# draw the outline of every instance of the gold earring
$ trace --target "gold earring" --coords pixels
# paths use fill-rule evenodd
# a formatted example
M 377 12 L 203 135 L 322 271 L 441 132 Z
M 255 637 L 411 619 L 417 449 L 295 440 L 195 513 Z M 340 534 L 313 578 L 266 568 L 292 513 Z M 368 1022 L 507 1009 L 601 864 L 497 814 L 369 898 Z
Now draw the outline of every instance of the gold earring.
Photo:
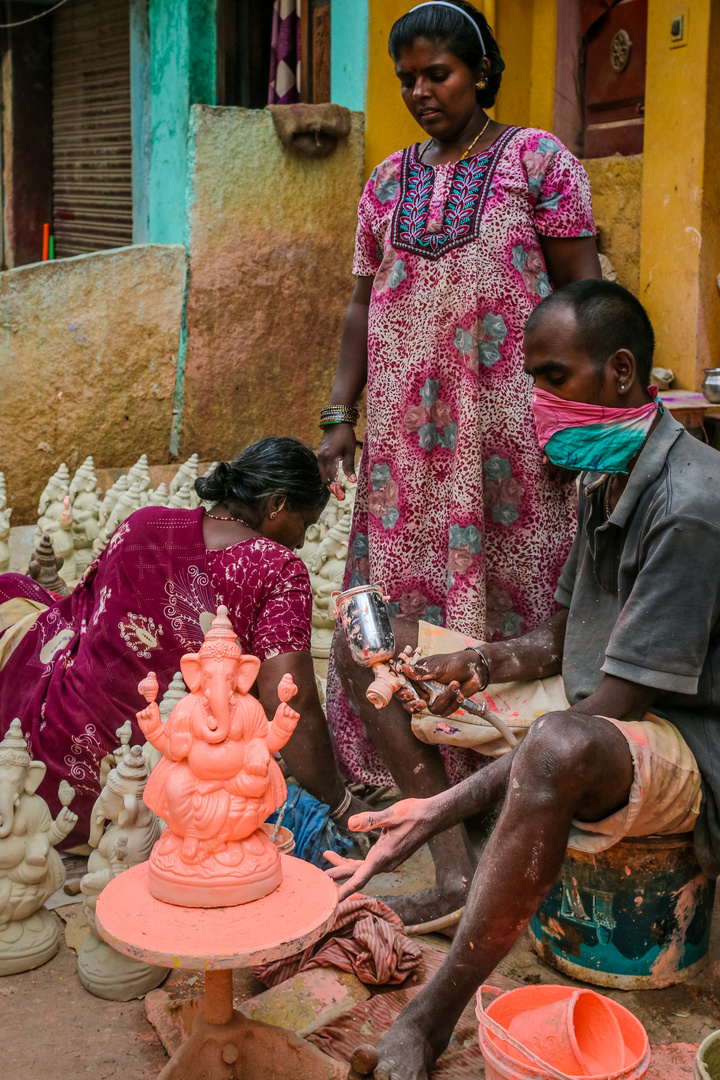
M 476 87 L 481 90 L 485 89 L 487 86 L 487 79 L 484 77 L 476 82 Z

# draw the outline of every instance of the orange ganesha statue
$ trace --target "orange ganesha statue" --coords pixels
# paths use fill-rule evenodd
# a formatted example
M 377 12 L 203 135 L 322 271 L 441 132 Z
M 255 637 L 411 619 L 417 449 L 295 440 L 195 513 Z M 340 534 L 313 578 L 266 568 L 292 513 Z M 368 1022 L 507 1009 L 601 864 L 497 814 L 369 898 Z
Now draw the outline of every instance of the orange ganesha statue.
M 144 803 L 168 824 L 153 849 L 149 863 L 149 889 L 157 899 L 180 906 L 217 907 L 246 903 L 271 893 L 282 880 L 281 861 L 275 847 L 260 826 L 286 799 L 287 791 L 283 775 L 273 756 L 290 738 L 300 717 L 287 703 L 298 691 L 290 675 L 285 674 L 278 687 L 279 706 L 270 724 L 260 703 L 249 693 L 261 665 L 257 657 L 242 653 L 228 618 L 226 607 L 220 606 L 198 654 L 186 654 L 181 661 L 182 675 L 191 693 L 180 700 L 164 723 L 155 700 L 159 687 L 152 671 L 138 686 L 149 705 L 136 715 L 146 738 L 163 756 L 150 775 L 144 794 Z

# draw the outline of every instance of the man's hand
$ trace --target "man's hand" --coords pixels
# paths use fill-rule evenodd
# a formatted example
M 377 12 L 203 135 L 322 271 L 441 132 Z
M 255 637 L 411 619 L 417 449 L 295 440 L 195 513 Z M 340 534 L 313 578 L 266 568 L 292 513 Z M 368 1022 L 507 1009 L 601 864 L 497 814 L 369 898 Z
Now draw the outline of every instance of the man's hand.
M 359 814 L 349 819 L 348 825 L 351 830 L 357 832 L 369 832 L 381 826 L 381 836 L 363 861 L 345 858 L 332 851 L 323 852 L 325 857 L 334 867 L 326 872 L 334 880 L 349 878 L 339 889 L 339 901 L 343 900 L 360 889 L 376 874 L 396 869 L 431 837 L 443 827 L 439 822 L 437 812 L 433 812 L 434 799 L 405 799 L 384 811 Z
M 427 706 L 430 712 L 437 715 L 449 716 L 458 710 L 462 698 L 470 696 L 480 690 L 481 684 L 475 663 L 474 653 L 470 650 L 444 654 L 436 654 L 422 660 L 412 667 L 407 664 L 403 665 L 404 675 L 416 681 L 415 688 L 419 694 L 426 698 L 431 695 L 423 691 L 422 685 L 417 685 L 417 680 L 433 680 L 447 686 L 447 691 L 433 699 Z M 417 707 L 413 707 L 412 694 L 401 690 L 396 695 L 407 710 L 412 713 L 417 712 Z

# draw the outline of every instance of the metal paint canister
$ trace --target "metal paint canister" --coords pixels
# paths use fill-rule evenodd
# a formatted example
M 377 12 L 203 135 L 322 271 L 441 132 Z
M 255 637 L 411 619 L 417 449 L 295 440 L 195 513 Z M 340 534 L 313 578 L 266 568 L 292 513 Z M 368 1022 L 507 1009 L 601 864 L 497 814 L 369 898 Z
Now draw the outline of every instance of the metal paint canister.
M 385 584 L 381 582 L 374 585 L 364 585 L 339 593 L 332 593 L 336 614 L 340 619 L 353 658 L 360 666 L 370 667 L 393 658 L 395 645 L 391 626 Z
M 625 989 L 649 989 L 665 987 L 693 977 L 707 963 L 715 882 L 707 878 L 697 862 L 691 833 L 675 835 L 627 838 L 608 850 L 593 854 L 568 849 L 560 876 L 530 924 L 530 936 L 536 951 L 550 966 L 570 976 L 595 985 Z

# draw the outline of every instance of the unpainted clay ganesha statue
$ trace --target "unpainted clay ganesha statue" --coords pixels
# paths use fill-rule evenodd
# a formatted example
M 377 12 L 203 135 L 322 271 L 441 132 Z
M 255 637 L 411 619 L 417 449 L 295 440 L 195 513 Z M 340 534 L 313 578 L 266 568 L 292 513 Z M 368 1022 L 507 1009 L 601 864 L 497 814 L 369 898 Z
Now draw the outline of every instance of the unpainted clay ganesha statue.
M 35 791 L 45 776 L 46 766 L 43 762 L 31 759 L 19 720 L 14 718 L 0 746 L 0 976 L 26 971 L 45 963 L 58 951 L 59 935 L 55 919 L 42 905 L 65 882 L 65 870 L 54 847 L 71 832 L 77 821 L 77 816 L 67 808 L 76 793 L 63 779 L 58 791 L 62 808 L 54 821 L 45 801 Z
M 159 900 L 184 906 L 220 907 L 249 902 L 271 893 L 283 880 L 279 852 L 260 826 L 285 800 L 287 793 L 284 778 L 272 755 L 286 745 L 300 717 L 287 703 L 298 691 L 290 675 L 285 675 L 278 686 L 279 705 L 271 724 L 258 701 L 249 693 L 261 665 L 257 657 L 242 653 L 224 607 L 220 606 L 199 652 L 181 658 L 181 670 L 190 693 L 179 701 L 164 724 L 155 700 L 159 688 L 153 672 L 138 686 L 149 705 L 136 715 L 142 731 L 163 756 L 151 773 L 144 795 L 146 804 L 169 825 L 154 847 L 149 861 L 148 882 L 151 893 Z
M 87 874 L 83 877 L 80 887 L 84 897 L 83 910 L 91 932 L 83 940 L 78 956 L 78 973 L 82 985 L 96 996 L 110 1000 L 126 1001 L 146 993 L 158 986 L 167 975 L 168 969 L 151 965 L 117 953 L 110 945 L 100 939 L 95 924 L 95 910 L 99 894 L 111 880 L 126 869 L 147 860 L 161 832 L 161 823 L 143 802 L 143 793 L 148 777 L 148 770 L 140 745 L 129 749 L 125 743 L 125 736 L 130 734 L 130 725 L 127 721 L 127 733 L 124 724 L 117 733 L 122 745 L 114 752 L 117 762 L 107 775 L 93 809 L 89 846 L 94 849 L 90 855 Z

